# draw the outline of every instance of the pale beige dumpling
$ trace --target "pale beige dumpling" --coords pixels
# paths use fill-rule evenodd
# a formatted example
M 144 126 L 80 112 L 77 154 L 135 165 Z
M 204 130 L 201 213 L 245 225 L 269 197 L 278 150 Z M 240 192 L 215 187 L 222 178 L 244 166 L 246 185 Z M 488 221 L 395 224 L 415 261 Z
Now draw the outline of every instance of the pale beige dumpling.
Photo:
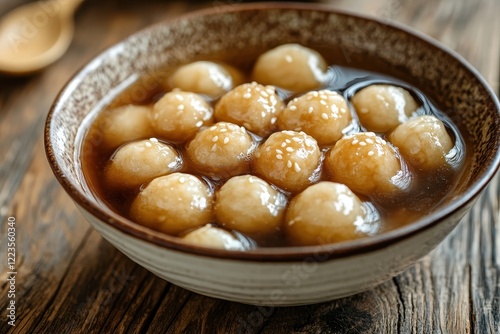
M 168 234 L 175 235 L 186 230 L 205 225 L 213 221 L 213 196 L 208 185 L 193 175 L 182 173 L 174 173 L 169 175 L 156 178 L 143 188 L 132 203 L 130 214 L 133 220 L 145 226 Z
M 215 108 L 215 118 L 219 121 L 224 121 L 233 123 L 244 127 L 248 130 L 262 137 L 266 137 L 276 129 L 276 125 L 277 115 L 284 109 L 284 104 L 276 93 L 274 87 L 270 86 L 264 86 L 254 82 L 241 85 L 235 88 L 224 95 L 217 104 Z
M 371 85 L 358 91 L 350 100 L 353 105 L 361 123 L 368 131 L 379 132 L 386 132 L 391 130 L 408 120 L 411 115 L 419 108 L 419 105 L 408 91 L 400 87 L 389 85 L 378 84 Z
M 170 79 L 170 86 L 174 88 L 178 88 L 182 90 L 205 95 L 212 97 L 217 97 L 227 92 L 237 85 L 242 81 L 242 75 L 237 69 L 225 64 L 220 64 L 209 61 L 197 61 L 192 63 L 182 66 L 174 72 Z
M 341 95 L 335 92 L 327 90 L 321 90 L 319 91 L 312 91 L 305 94 L 290 101 L 285 109 L 278 116 L 278 126 L 280 130 L 286 130 L 303 131 L 317 140 L 319 145 L 332 145 L 343 136 L 343 130 L 349 125 L 352 119 L 349 109 L 345 100 Z
M 342 184 L 331 182 L 321 182 L 309 187 L 291 200 L 286 216 L 285 230 L 289 241 L 296 245 L 303 246 L 319 245 L 338 242 L 360 238 L 366 236 L 366 229 L 362 227 L 365 223 L 366 210 L 358 197 L 346 186 Z
M 259 147 L 254 156 L 253 166 L 253 170 L 256 175 L 288 192 L 296 193 L 304 189 L 319 177 L 318 170 L 321 157 L 321 153 L 319 148 L 315 139 L 303 132 L 287 131 L 282 131 L 273 134 Z
M 208 224 L 188 233 L 182 237 L 182 240 L 192 245 L 205 247 L 219 249 L 238 251 L 242 251 L 248 248 L 238 239 L 231 233 L 220 228 L 215 227 L 210 224 Z
M 176 90 L 166 94 L 159 100 L 155 103 L 152 115 L 152 124 L 157 133 L 165 139 L 174 142 L 183 142 L 193 137 L 201 127 L 212 124 L 213 110 L 209 103 L 203 99 L 200 95 L 193 93 Z
M 129 143 L 119 148 L 112 156 L 105 170 L 105 174 L 106 184 L 114 188 L 134 188 L 150 181 L 159 176 L 165 175 L 179 170 L 182 164 L 182 160 L 177 151 L 172 147 L 164 143 L 160 142 L 155 138 Z
M 384 140 L 380 138 L 371 132 L 366 132 L 347 136 L 338 141 L 326 156 L 324 164 L 328 175 L 329 180 L 347 185 L 352 190 L 358 193 L 369 196 L 385 196 L 394 194 L 399 189 L 404 189 L 408 186 L 409 176 L 406 172 L 402 161 L 391 146 Z
M 109 110 L 104 111 L 99 117 L 96 122 L 96 127 L 102 135 L 102 139 L 103 143 L 106 148 L 115 148 L 127 142 L 134 140 L 152 137 L 156 135 L 151 123 L 151 118 L 152 108 L 149 106 L 128 105 Z
M 209 128 L 207 128 L 197 134 L 193 140 L 188 145 L 186 151 L 190 161 L 198 172 L 217 179 L 229 178 L 229 177 L 248 173 L 250 169 L 249 162 L 256 145 L 253 139 L 244 128 L 231 123 L 223 122 L 219 122 Z
M 249 175 L 244 175 L 231 178 L 221 188 L 216 195 L 215 207 L 214 209 L 217 222 L 227 229 L 235 230 L 244 234 L 252 236 L 267 236 L 275 234 L 281 229 L 284 213 L 286 207 L 287 201 L 285 196 L 263 180 L 257 177 Z
M 414 118 L 398 126 L 388 137 L 389 141 L 397 147 L 404 158 L 415 168 L 427 171 L 434 170 L 447 165 L 446 154 L 453 148 L 454 144 L 442 122 L 434 116 L 427 115 Z
M 319 53 L 309 48 L 296 44 L 284 44 L 268 51 L 261 55 L 257 60 L 254 66 L 253 73 L 253 79 L 259 83 L 265 85 L 272 85 L 294 92 L 302 92 L 320 87 L 325 82 L 327 66 L 326 62 Z

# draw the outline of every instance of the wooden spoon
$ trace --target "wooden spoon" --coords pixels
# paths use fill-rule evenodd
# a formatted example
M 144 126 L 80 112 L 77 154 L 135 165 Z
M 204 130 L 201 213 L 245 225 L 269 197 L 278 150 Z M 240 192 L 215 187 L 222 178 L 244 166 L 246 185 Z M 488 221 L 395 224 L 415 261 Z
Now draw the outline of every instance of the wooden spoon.
M 54 62 L 62 56 L 70 45 L 73 35 L 74 29 L 73 14 L 83 0 L 45 0 L 27 4 L 13 10 L 0 19 L 0 72 L 15 75 L 23 75 L 32 73 L 40 70 Z

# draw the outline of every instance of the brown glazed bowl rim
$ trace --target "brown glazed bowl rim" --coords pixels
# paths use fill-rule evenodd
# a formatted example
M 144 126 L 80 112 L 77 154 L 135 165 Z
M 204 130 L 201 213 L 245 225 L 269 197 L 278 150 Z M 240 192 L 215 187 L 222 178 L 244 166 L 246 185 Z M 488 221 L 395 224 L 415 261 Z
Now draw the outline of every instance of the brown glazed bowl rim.
M 128 40 L 124 39 L 109 48 L 87 63 L 71 78 L 58 95 L 47 117 L 44 135 L 46 154 L 50 165 L 57 179 L 69 195 L 78 205 L 98 219 L 108 225 L 134 237 L 161 247 L 190 254 L 222 259 L 261 262 L 309 261 L 323 261 L 367 253 L 381 249 L 413 236 L 442 222 L 476 198 L 492 179 L 500 165 L 500 151 L 497 151 L 491 164 L 461 196 L 440 208 L 431 214 L 410 224 L 388 232 L 362 239 L 318 246 L 292 247 L 279 247 L 275 248 L 267 247 L 244 251 L 229 251 L 196 246 L 185 243 L 176 238 L 137 224 L 119 215 L 108 208 L 97 206 L 91 198 L 77 189 L 72 180 L 64 175 L 55 158 L 51 136 L 51 124 L 58 107 L 71 88 L 76 87 L 76 83 L 80 82 L 89 70 L 89 64 L 94 64 L 105 58 Z M 245 11 L 271 10 L 275 9 L 313 11 L 357 18 L 398 30 L 433 47 L 446 53 L 457 61 L 466 69 L 473 74 L 484 87 L 492 98 L 497 110 L 500 116 L 500 104 L 495 94 L 482 75 L 457 53 L 429 37 L 404 25 L 392 22 L 388 23 L 371 17 L 334 9 L 326 5 L 298 3 L 249 3 L 198 10 L 178 17 L 157 23 L 139 31 L 134 34 L 141 34 L 153 31 L 159 26 L 168 25 L 182 19 L 225 13 Z

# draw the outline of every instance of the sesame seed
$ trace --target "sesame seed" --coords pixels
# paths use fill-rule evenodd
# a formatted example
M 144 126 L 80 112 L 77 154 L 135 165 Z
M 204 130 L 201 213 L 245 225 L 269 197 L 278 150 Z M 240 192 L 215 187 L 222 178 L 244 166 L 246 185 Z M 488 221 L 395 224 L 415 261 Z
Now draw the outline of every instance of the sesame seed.
M 201 127 L 203 125 L 203 121 L 199 121 L 196 123 L 196 127 Z
M 213 143 L 217 142 L 218 138 L 218 136 L 214 136 L 212 139 L 212 142 L 215 142 Z
M 278 154 L 277 156 L 276 154 L 276 159 L 281 160 L 283 159 L 282 155 Z
M 288 145 L 289 144 L 291 143 L 290 139 L 285 139 L 285 141 Z
M 220 131 L 220 133 L 224 133 L 228 131 L 228 129 L 226 128 L 222 128 L 224 129 L 220 129 L 219 133 Z
M 273 124 L 277 121 L 277 117 L 273 117 L 272 119 L 271 117 L 271 124 Z
M 183 177 L 181 177 L 178 179 L 179 183 L 183 184 L 185 181 L 185 177 L 181 176 Z
M 183 104 L 181 104 L 177 106 L 177 110 L 182 111 L 186 108 L 185 107 Z
M 368 156 L 373 156 L 374 154 L 374 152 L 373 151 L 369 151 L 368 154 Z
M 264 97 L 269 97 L 269 94 L 267 92 L 263 91 L 262 92 L 261 90 L 260 95 Z
M 223 142 L 225 143 L 223 144 L 227 144 L 229 141 L 230 140 L 229 137 L 226 137 Z
M 328 115 L 326 113 L 322 113 L 321 116 L 322 119 L 327 120 L 329 119 Z
M 243 97 L 245 99 L 250 99 L 252 95 L 252 94 L 248 92 L 244 94 Z
M 308 108 L 308 113 L 311 113 L 315 110 L 314 109 L 312 106 Z
M 293 58 L 289 55 L 286 55 L 285 58 L 286 62 L 291 63 L 293 62 Z
M 281 147 L 283 147 L 287 146 L 287 143 L 285 142 L 284 141 L 281 145 Z
M 287 147 L 286 150 L 286 151 L 291 153 L 292 152 L 295 150 L 291 147 Z
M 279 149 L 276 149 L 276 153 L 281 154 L 283 154 L 283 151 Z
M 262 118 L 265 118 L 266 116 L 266 114 L 263 110 L 261 113 Z
M 289 168 L 293 167 L 292 166 L 292 162 L 289 160 L 288 159 L 287 166 Z
M 367 137 L 366 142 L 369 144 L 373 144 L 374 142 L 372 139 L 368 138 Z
M 367 145 L 366 142 L 362 141 L 358 143 L 360 144 L 358 145 L 362 146 L 366 146 Z
M 320 100 L 320 104 L 324 105 L 325 107 L 327 105 L 326 101 L 322 100 Z
M 376 136 L 375 133 L 371 132 L 366 132 L 365 135 L 369 137 L 375 137 Z
M 179 94 L 175 94 L 177 95 L 175 96 L 177 100 L 182 101 L 184 100 L 183 96 Z
M 148 147 L 152 147 L 152 144 L 148 141 L 149 142 L 145 142 L 145 146 Z
M 298 127 L 294 129 L 294 131 L 298 131 L 297 132 L 302 130 L 302 128 L 300 127 Z
M 301 139 L 297 137 L 293 137 L 292 139 L 293 141 L 298 143 L 299 141 L 300 143 Z
M 300 172 L 301 170 L 301 169 L 297 162 L 295 162 L 294 165 L 294 169 L 296 172 Z
M 314 96 L 310 95 L 308 96 L 307 96 L 306 100 L 309 101 L 313 99 L 313 97 Z
M 289 110 L 294 111 L 298 110 L 296 109 L 298 108 L 294 105 L 290 105 L 292 106 L 289 106 Z
M 266 152 L 269 152 L 270 151 L 270 147 L 268 147 L 270 146 L 266 147 Z
M 159 142 L 158 139 L 153 137 L 153 138 L 148 139 L 153 142 L 158 143 Z
M 313 91 L 312 94 L 314 97 L 318 97 L 319 94 L 318 91 Z
M 352 145 L 356 145 L 359 141 L 358 139 L 354 139 L 352 142 Z
M 217 128 L 217 126 L 213 125 L 215 126 L 213 126 L 208 130 L 212 131 L 215 131 Z
M 217 146 L 218 145 L 214 144 L 211 149 L 211 152 L 215 152 L 217 147 Z

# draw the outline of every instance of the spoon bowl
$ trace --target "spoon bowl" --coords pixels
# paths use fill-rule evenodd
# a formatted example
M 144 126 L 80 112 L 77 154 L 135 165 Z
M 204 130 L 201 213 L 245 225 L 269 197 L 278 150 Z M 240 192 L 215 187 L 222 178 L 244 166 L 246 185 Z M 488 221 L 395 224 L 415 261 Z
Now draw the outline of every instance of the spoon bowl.
M 27 4 L 19 7 L 6 14 L 0 21 L 0 57 L 0 72 L 12 75 L 27 75 L 38 71 L 50 65 L 62 56 L 70 45 L 74 31 L 73 14 L 83 0 L 47 0 Z

